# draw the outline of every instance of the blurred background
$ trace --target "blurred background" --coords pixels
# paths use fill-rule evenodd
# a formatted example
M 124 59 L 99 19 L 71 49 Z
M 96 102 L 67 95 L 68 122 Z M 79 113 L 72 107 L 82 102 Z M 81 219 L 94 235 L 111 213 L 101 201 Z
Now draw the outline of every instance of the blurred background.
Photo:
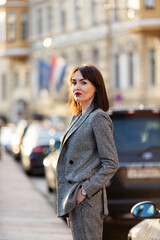
M 11 122 L 16 124 L 22 119 L 30 120 L 35 113 L 46 115 L 51 117 L 55 115 L 68 118 L 70 115 L 69 109 L 66 105 L 68 97 L 68 77 L 72 69 L 79 64 L 88 62 L 97 65 L 104 77 L 110 101 L 110 106 L 139 106 L 141 109 L 144 106 L 159 106 L 160 94 L 160 48 L 160 0 L 154 0 L 44 0 L 0 0 L 0 114 L 6 117 Z
M 10 154 L 20 167 L 26 174 L 37 190 L 41 193 L 55 206 L 56 198 L 56 180 L 55 173 L 60 142 L 72 115 L 68 104 L 68 77 L 73 68 L 83 63 L 91 63 L 96 65 L 103 74 L 110 102 L 110 107 L 115 107 L 115 112 L 111 113 L 116 131 L 115 139 L 118 147 L 120 163 L 120 168 L 114 183 L 108 182 L 106 184 L 109 200 L 117 200 L 110 202 L 117 203 L 116 211 L 121 209 L 125 214 L 126 222 L 114 217 L 106 219 L 108 225 L 104 229 L 104 239 L 113 239 L 126 240 L 129 229 L 136 223 L 127 219 L 133 220 L 129 211 L 136 202 L 144 200 L 156 200 L 160 208 L 160 179 L 159 147 L 160 113 L 159 105 L 160 99 L 160 0 L 0 0 L 0 160 L 4 160 L 7 165 L 7 156 L 5 152 Z M 124 155 L 122 144 L 125 138 L 125 148 L 129 142 L 131 151 Z M 149 130 L 154 130 L 155 142 L 149 136 Z M 126 209 L 122 207 L 122 202 L 131 205 Z M 128 239 L 139 239 L 131 237 L 132 231 Z M 122 112 L 123 107 L 129 110 Z M 133 237 L 137 231 L 133 229 Z M 144 145 L 149 139 L 149 145 Z M 130 111 L 132 106 L 135 111 Z M 151 110 L 145 111 L 146 107 Z M 140 144 L 137 140 L 142 139 Z M 122 131 L 124 127 L 127 131 Z

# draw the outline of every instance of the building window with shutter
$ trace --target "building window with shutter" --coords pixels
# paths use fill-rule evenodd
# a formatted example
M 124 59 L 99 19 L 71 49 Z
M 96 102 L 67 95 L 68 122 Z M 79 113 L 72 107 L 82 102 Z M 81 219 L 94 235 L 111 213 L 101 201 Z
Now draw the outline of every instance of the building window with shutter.
M 8 41 L 11 42 L 9 41 L 14 41 L 16 38 L 16 12 L 14 11 L 9 11 L 8 14 L 7 25 L 8 23 Z
M 21 21 L 22 23 L 21 22 L 22 26 L 22 39 L 25 39 L 23 40 L 27 39 L 28 35 L 28 19 L 27 21 L 28 17 L 28 13 L 27 12 L 23 12 L 21 17 Z

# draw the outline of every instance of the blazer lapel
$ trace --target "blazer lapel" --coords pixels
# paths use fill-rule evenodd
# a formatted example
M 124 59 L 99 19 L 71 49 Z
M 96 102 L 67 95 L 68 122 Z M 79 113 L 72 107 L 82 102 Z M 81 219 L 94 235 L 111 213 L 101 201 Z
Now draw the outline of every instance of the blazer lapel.
M 89 115 L 90 113 L 93 109 L 93 105 L 92 104 L 82 116 L 81 114 L 76 117 L 76 118 L 72 123 L 64 136 L 63 141 L 62 139 L 61 150 L 63 146 L 67 139 L 79 128 Z
M 71 122 L 71 123 L 64 136 L 63 137 L 61 145 L 61 148 L 63 144 L 67 135 L 70 130 L 76 123 L 81 116 L 81 113 L 73 118 L 76 118 L 72 121 Z

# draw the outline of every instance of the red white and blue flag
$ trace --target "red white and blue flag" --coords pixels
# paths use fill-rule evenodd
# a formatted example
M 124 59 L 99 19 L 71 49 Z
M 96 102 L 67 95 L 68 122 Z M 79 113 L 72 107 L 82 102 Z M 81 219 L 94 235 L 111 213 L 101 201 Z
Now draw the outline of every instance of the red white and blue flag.
M 63 84 L 64 76 L 66 71 L 67 65 L 67 64 L 64 58 L 60 56 L 53 56 L 51 60 L 51 65 L 50 82 L 50 89 L 51 89 L 58 92 Z

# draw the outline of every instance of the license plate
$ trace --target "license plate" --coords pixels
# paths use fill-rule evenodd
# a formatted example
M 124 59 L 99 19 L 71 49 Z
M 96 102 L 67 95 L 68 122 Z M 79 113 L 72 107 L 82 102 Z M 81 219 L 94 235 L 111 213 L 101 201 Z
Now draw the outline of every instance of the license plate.
M 149 178 L 160 178 L 160 169 L 151 168 L 143 169 L 145 168 L 141 168 L 137 169 L 128 169 L 127 172 L 127 178 L 129 179 L 133 179 L 142 178 L 140 179 Z

